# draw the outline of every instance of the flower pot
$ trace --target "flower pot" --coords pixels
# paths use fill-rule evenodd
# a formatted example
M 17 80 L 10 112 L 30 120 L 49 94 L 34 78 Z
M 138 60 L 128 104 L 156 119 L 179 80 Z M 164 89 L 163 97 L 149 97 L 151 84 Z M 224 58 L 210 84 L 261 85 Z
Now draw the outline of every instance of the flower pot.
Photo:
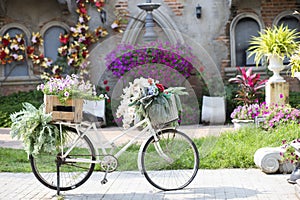
M 269 62 L 268 69 L 273 72 L 273 75 L 270 79 L 269 77 L 269 82 L 286 82 L 282 76 L 280 76 L 280 72 L 286 67 L 283 64 L 283 59 L 276 55 L 270 55 L 269 58 Z
M 234 129 L 238 130 L 239 129 L 243 127 L 252 126 L 254 125 L 254 120 L 245 120 L 233 119 L 232 121 L 234 125 Z

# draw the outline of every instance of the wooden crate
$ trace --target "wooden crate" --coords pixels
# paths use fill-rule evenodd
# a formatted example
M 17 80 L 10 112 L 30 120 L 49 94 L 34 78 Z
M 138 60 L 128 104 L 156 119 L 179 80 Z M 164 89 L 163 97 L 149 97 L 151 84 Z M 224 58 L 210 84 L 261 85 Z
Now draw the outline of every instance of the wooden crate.
M 47 113 L 52 113 L 52 120 L 55 121 L 60 121 L 77 122 L 81 122 L 82 118 L 83 99 L 68 99 L 65 104 L 62 104 L 57 97 L 58 96 L 50 95 L 44 95 L 45 111 Z

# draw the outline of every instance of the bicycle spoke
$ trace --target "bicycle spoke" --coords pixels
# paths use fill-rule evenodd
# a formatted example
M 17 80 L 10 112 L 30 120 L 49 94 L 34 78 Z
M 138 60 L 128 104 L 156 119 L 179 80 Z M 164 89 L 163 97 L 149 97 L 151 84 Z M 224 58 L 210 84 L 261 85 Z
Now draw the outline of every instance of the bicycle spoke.
M 60 161 L 60 151 L 55 151 L 51 153 L 40 154 L 35 157 L 30 156 L 30 159 L 33 173 L 41 183 L 48 187 L 52 189 L 57 189 L 57 185 L 56 164 L 58 160 L 61 164 L 60 165 L 60 191 L 63 191 L 73 189 L 79 186 L 85 182 L 90 176 L 94 169 L 95 165 L 94 163 L 80 163 L 80 159 L 77 161 L 68 162 Z M 65 138 L 66 141 L 64 149 L 67 149 L 73 145 L 77 137 L 78 140 L 75 146 L 70 153 L 67 158 L 74 159 L 79 158 L 83 158 L 91 160 L 95 160 L 95 152 L 94 148 L 89 140 L 86 136 L 78 138 L 77 130 L 73 130 L 68 132 Z
M 199 156 L 196 147 L 192 141 L 184 134 L 173 129 L 167 129 L 158 134 L 159 141 L 154 141 L 153 137 L 149 139 L 143 149 L 142 158 L 142 165 L 144 174 L 146 178 L 153 186 L 163 190 L 174 190 L 181 189 L 187 186 L 193 180 L 196 175 L 198 169 L 199 163 Z

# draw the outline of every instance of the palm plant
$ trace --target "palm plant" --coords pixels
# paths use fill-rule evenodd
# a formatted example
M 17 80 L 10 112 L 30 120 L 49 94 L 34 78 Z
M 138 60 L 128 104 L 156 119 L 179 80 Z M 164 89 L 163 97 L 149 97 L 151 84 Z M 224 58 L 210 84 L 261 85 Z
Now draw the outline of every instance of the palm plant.
M 252 38 L 250 42 L 250 46 L 248 49 L 249 53 L 250 51 L 249 57 L 255 55 L 254 60 L 256 63 L 257 66 L 262 58 L 266 56 L 268 60 L 270 55 L 276 55 L 282 59 L 286 56 L 289 58 L 294 52 L 298 47 L 299 43 L 300 42 L 296 40 L 299 36 L 299 33 L 294 29 L 290 29 L 289 30 L 287 26 L 280 25 L 279 27 L 277 26 L 273 26 L 273 28 L 268 28 L 262 32 L 259 32 L 259 36 L 253 37 Z
M 292 77 L 294 77 L 296 72 L 300 72 L 300 46 L 295 53 L 295 54 L 292 55 L 290 59 L 290 64 L 289 64 L 291 67 Z
M 238 84 L 240 90 L 237 91 L 237 97 L 234 99 L 236 100 L 243 103 L 243 105 L 249 105 L 258 102 L 259 96 L 262 92 L 261 93 L 260 89 L 266 86 L 264 84 L 268 81 L 267 79 L 263 80 L 260 80 L 260 74 L 254 73 L 253 74 L 252 68 L 249 68 L 246 72 L 246 69 L 244 68 L 237 67 L 239 73 L 236 77 L 229 79 L 229 82 Z

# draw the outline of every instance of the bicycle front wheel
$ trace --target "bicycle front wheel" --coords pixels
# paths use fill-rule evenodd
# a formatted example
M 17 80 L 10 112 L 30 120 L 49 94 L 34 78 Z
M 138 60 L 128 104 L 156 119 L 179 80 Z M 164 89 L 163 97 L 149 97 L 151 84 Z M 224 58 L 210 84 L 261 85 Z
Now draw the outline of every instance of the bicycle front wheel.
M 61 158 L 61 153 L 59 149 L 50 153 L 42 153 L 42 152 L 35 156 L 30 155 L 30 161 L 32 170 L 36 178 L 44 185 L 51 189 L 57 190 L 57 163 L 59 163 L 59 181 L 60 191 L 64 191 L 74 189 L 83 184 L 90 176 L 94 170 L 95 164 L 86 162 L 68 162 Z M 67 157 L 73 159 L 83 159 L 92 161 L 96 159 L 95 152 L 94 148 L 90 140 L 86 136 L 80 137 L 75 129 L 71 129 L 66 132 L 65 136 L 64 151 L 65 153 L 73 144 L 74 147 Z
M 157 139 L 153 136 L 148 140 L 143 148 L 142 152 L 141 161 L 143 173 L 147 180 L 155 187 L 162 190 L 166 191 L 182 189 L 191 183 L 195 177 L 197 173 L 199 165 L 199 154 L 197 149 L 195 145 L 191 139 L 185 134 L 181 132 L 174 129 L 165 129 L 158 133 L 157 134 Z

